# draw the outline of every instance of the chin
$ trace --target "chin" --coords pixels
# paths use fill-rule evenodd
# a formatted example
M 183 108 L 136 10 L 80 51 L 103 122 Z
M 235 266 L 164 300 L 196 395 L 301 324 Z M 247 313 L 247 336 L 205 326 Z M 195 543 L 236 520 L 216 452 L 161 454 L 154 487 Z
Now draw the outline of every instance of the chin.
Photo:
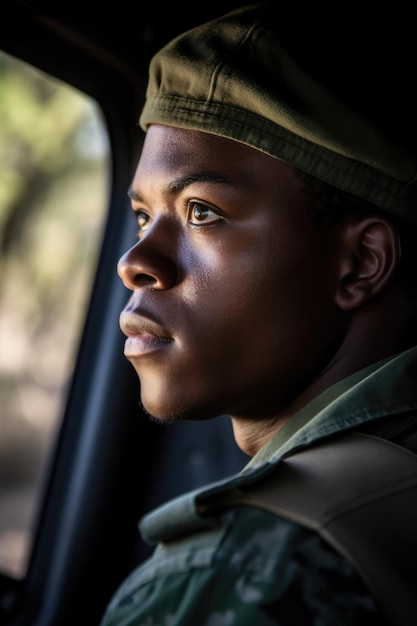
M 215 415 L 210 412 L 194 407 L 189 407 L 176 405 L 171 402 L 165 403 L 155 403 L 155 401 L 148 402 L 145 398 L 141 398 L 141 404 L 144 411 L 152 421 L 163 424 L 171 424 L 184 421 L 202 421 L 216 417 L 217 413 Z
M 155 397 L 149 401 L 146 396 L 141 396 L 141 404 L 144 411 L 149 417 L 153 421 L 164 423 L 173 423 L 189 419 L 187 416 L 187 412 L 181 407 L 176 406 L 171 402 L 167 402 L 155 401 Z

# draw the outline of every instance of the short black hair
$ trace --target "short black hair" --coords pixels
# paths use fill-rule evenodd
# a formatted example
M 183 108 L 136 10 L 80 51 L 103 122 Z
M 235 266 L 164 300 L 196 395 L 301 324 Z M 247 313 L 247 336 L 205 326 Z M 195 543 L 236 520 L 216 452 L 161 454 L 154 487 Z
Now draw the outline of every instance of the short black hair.
M 397 277 L 405 292 L 408 314 L 417 321 L 417 227 L 390 213 L 370 202 L 318 179 L 303 172 L 298 172 L 302 179 L 306 194 L 306 207 L 311 212 L 313 221 L 320 229 L 336 224 L 345 218 L 351 216 L 365 217 L 369 215 L 382 215 L 391 221 L 397 231 L 401 247 L 401 257 Z
M 364 217 L 375 213 L 389 216 L 386 212 L 370 202 L 327 183 L 303 172 L 299 172 L 304 184 L 306 194 L 307 208 L 311 211 L 314 223 L 320 226 L 332 225 L 339 222 L 349 216 L 355 215 Z M 390 215 L 391 220 L 395 222 Z

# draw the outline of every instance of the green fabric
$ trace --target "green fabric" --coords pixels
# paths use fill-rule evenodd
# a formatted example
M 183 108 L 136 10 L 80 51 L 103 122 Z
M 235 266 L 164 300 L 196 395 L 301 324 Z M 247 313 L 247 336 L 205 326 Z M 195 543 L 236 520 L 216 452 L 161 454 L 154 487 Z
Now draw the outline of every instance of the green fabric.
M 400 46 L 391 52 L 385 65 L 386 43 L 385 37 L 373 42 L 378 30 L 368 34 L 361 51 L 359 37 L 344 43 L 342 34 L 336 39 L 329 24 L 300 43 L 281 5 L 273 2 L 246 7 L 196 28 L 177 38 L 154 56 L 151 65 L 145 105 L 140 117 L 140 124 L 144 130 L 155 123 L 208 132 L 241 142 L 282 160 L 320 179 L 373 202 L 382 208 L 417 222 L 415 178 L 417 162 L 414 127 L 415 109 L 411 104 L 414 93 L 411 80 L 399 81 L 406 68 Z M 398 81 L 401 92 L 395 93 Z M 388 71 L 394 65 L 395 73 Z
M 102 622 L 102 626 L 255 626 L 289 626 L 313 624 L 324 626 L 388 626 L 386 620 L 353 570 L 343 558 L 314 534 L 292 523 L 257 509 L 245 508 L 225 516 L 219 530 L 190 534 L 186 538 L 159 545 L 153 557 L 142 567 L 136 569 L 121 587 L 110 605 Z

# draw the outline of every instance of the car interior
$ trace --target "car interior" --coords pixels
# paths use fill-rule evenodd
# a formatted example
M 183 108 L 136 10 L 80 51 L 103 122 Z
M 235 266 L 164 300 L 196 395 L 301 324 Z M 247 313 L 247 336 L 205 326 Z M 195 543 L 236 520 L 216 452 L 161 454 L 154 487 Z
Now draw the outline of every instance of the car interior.
M 165 427 L 153 422 L 140 406 L 139 380 L 123 354 L 124 339 L 118 324 L 119 314 L 129 296 L 116 273 L 117 260 L 135 242 L 135 226 L 127 193 L 135 169 L 143 136 L 137 121 L 144 98 L 149 60 L 154 52 L 180 32 L 242 4 L 226 0 L 194 6 L 182 2 L 162 4 L 119 1 L 95 4 L 66 0 L 5 0 L 1 5 L 0 34 L 0 528 L 0 625 L 5 626 L 68 626 L 77 623 L 97 625 L 112 594 L 127 574 L 150 554 L 151 548 L 141 541 L 137 526 L 139 517 L 167 499 L 242 469 L 249 459 L 236 447 L 227 415 L 204 423 L 188 422 Z

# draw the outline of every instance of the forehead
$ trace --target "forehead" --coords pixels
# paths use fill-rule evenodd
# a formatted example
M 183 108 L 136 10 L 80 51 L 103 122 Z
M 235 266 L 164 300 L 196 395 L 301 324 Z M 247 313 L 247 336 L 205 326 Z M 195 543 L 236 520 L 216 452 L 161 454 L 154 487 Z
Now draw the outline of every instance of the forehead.
M 233 157 L 239 156 L 239 160 L 254 159 L 269 159 L 276 161 L 273 157 L 269 157 L 261 152 L 242 143 L 223 137 L 213 134 L 205 132 L 163 125 L 153 124 L 149 128 L 146 134 L 143 153 L 144 151 L 146 155 L 164 149 L 169 154 L 174 152 L 178 155 L 188 156 L 190 152 L 197 153 L 201 152 L 201 156 L 211 159 L 217 155 L 223 155 L 227 158 L 233 155 Z
M 255 189 L 270 189 L 272 194 L 289 189 L 301 191 L 303 187 L 300 177 L 296 175 L 294 168 L 260 151 L 233 140 L 203 132 L 160 125 L 151 125 L 147 132 L 132 187 L 140 187 L 147 181 L 161 176 L 178 177 L 192 177 L 195 173 L 206 174 L 207 182 L 217 180 L 238 188 L 244 188 L 248 192 Z

